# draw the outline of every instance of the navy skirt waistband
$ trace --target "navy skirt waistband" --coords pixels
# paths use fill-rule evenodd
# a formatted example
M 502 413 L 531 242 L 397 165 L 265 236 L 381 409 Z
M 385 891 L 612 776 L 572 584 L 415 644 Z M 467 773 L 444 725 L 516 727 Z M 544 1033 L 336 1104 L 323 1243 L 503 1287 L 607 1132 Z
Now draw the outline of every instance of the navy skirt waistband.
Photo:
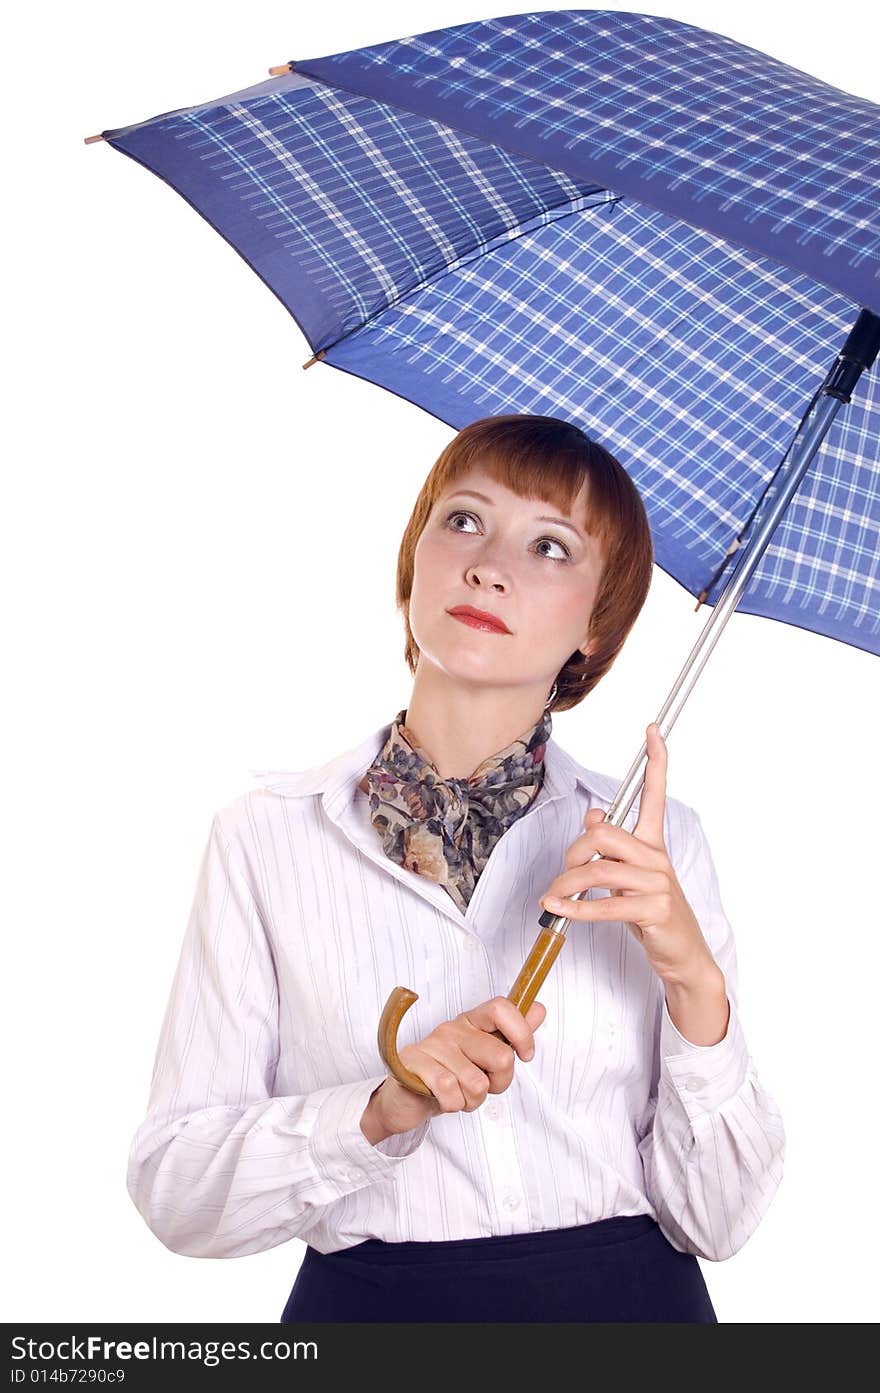
M 373 1239 L 364 1241 L 340 1251 L 350 1258 L 381 1264 L 426 1264 L 496 1258 L 537 1257 L 626 1241 L 648 1233 L 657 1226 L 649 1215 L 641 1214 L 636 1216 L 617 1216 L 583 1225 L 559 1229 L 454 1240 L 389 1242 Z
M 324 1255 L 309 1245 L 281 1317 L 281 1322 L 443 1322 L 630 1321 L 718 1323 L 696 1256 L 674 1248 L 651 1215 L 616 1216 L 570 1228 L 453 1240 L 390 1242 L 372 1239 Z

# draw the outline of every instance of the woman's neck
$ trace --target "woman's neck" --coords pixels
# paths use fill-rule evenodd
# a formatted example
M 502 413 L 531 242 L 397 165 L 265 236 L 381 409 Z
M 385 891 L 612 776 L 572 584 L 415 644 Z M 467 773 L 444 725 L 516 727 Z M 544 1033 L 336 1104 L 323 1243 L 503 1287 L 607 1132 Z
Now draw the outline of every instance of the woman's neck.
M 543 714 L 548 692 L 543 689 L 517 687 L 497 688 L 466 687 L 437 670 L 427 669 L 423 677 L 421 662 L 416 673 L 412 694 L 406 710 L 405 725 L 412 741 L 426 752 L 442 778 L 467 779 L 485 759 L 499 752 L 538 722 Z

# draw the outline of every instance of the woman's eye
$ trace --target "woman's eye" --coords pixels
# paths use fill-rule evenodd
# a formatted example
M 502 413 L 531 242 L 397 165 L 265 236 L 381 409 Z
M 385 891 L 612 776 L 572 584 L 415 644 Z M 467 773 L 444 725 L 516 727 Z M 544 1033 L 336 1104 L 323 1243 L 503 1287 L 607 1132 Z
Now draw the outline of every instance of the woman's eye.
M 571 559 L 571 554 L 566 546 L 556 538 L 548 537 L 541 537 L 536 543 L 536 548 L 546 544 L 557 547 L 562 552 L 562 556 L 555 556 L 546 552 L 537 552 L 541 556 L 556 561 L 567 561 Z M 447 526 L 452 526 L 452 530 L 463 531 L 466 529 L 454 525 L 456 520 L 460 518 L 468 519 L 473 522 L 477 521 L 473 514 L 459 510 L 448 515 L 446 522 Z
M 536 542 L 536 546 L 540 546 L 545 543 L 559 548 L 563 553 L 563 557 L 558 557 L 550 556 L 549 559 L 554 560 L 569 560 L 571 554 L 565 546 L 555 538 L 545 537 Z M 540 553 L 543 555 L 547 555 L 547 553 Z
M 471 518 L 472 521 L 474 516 L 466 512 L 460 512 L 451 513 L 447 519 L 447 524 L 452 523 L 454 519 L 463 517 L 464 518 Z M 454 526 L 453 530 L 464 530 Z

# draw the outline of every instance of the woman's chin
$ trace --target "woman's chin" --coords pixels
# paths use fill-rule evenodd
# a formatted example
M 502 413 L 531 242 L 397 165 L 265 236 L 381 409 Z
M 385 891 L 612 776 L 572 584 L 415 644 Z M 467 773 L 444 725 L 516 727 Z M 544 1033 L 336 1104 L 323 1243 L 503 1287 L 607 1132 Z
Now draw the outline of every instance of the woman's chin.
M 462 663 L 459 655 L 456 661 L 445 661 L 441 658 L 430 660 L 425 666 L 434 669 L 433 678 L 448 688 L 458 686 L 467 691 L 470 696 L 477 696 L 482 690 L 508 693 L 521 684 L 515 680 L 516 666 L 493 664 Z

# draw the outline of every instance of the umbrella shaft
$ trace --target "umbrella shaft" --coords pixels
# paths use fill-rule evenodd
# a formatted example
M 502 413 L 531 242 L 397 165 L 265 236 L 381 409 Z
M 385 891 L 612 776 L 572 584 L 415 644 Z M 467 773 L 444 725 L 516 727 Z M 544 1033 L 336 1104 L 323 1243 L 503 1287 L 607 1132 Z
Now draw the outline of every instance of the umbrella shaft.
M 790 447 L 790 457 L 768 491 L 767 499 L 775 486 L 777 490 L 760 524 L 742 551 L 729 581 L 717 602 L 656 720 L 665 739 L 671 729 L 725 625 L 738 603 L 754 571 L 842 404 L 847 403 L 862 371 L 872 366 L 880 348 L 880 318 L 871 311 L 862 308 L 850 333 L 820 389 L 818 401 L 801 421 Z M 606 820 L 621 825 L 643 785 L 647 759 L 646 741 L 610 805 Z
M 760 525 L 741 554 L 728 583 L 717 601 L 656 720 L 665 739 L 681 711 L 724 627 L 737 605 L 784 512 L 829 429 L 843 402 L 832 396 L 823 396 L 800 427 L 791 445 L 789 461 L 777 480 L 777 491 Z M 643 785 L 647 761 L 647 742 L 643 742 L 641 749 L 612 802 L 606 820 L 618 826 L 622 824 Z

